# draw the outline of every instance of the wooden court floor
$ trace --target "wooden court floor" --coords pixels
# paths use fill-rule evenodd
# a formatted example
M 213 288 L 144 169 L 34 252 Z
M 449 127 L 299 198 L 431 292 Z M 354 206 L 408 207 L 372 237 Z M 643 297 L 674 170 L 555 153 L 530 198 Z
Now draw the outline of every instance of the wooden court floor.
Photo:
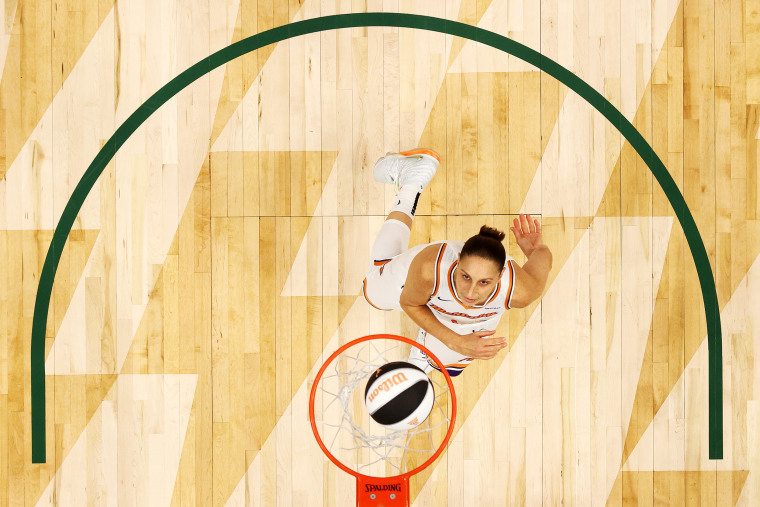
M 392 190 L 372 180 L 371 165 L 385 152 L 425 145 L 443 155 L 440 170 L 420 200 L 411 243 L 468 238 L 484 223 L 505 229 L 516 214 L 529 211 L 541 220 L 555 263 L 542 301 L 503 315 L 499 331 L 511 344 L 493 360 L 472 364 L 455 382 L 461 414 L 446 454 L 411 483 L 413 506 L 593 505 L 760 506 L 760 364 L 760 149 L 760 0 L 383 0 L 165 0 L 3 0 L 0 46 L 0 353 L 0 505 L 262 505 L 354 505 L 354 481 L 324 458 L 308 427 L 307 398 L 317 367 L 340 344 L 365 334 L 387 332 L 413 337 L 417 331 L 405 314 L 374 311 L 359 294 L 371 244 L 392 202 Z M 322 31 L 270 45 L 206 74 L 155 112 L 118 151 L 89 193 L 70 233 L 55 277 L 45 336 L 47 463 L 32 464 L 30 347 L 34 308 L 42 266 L 63 209 L 96 153 L 135 109 L 182 70 L 237 40 L 294 21 L 333 14 L 382 10 L 426 15 L 468 23 L 509 37 L 564 65 L 609 100 L 651 144 L 682 192 L 705 244 L 715 279 L 722 321 L 724 459 L 708 460 L 707 328 L 697 272 L 676 214 L 646 165 L 611 123 L 573 91 L 520 60 L 474 42 L 420 29 L 377 27 Z M 524 260 L 512 237 L 506 248 L 520 263 Z

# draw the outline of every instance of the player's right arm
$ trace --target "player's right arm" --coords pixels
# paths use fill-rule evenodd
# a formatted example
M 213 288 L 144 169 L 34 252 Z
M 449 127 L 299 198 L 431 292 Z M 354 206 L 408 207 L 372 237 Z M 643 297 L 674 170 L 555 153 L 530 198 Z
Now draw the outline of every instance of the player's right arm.
M 467 357 L 471 357 L 475 359 L 491 359 L 507 344 L 505 338 L 483 338 L 494 333 L 493 331 L 480 331 L 465 335 L 460 335 L 442 324 L 435 316 L 427 305 L 432 295 L 435 283 L 435 263 L 440 245 L 430 245 L 417 254 L 411 263 L 400 299 L 400 306 L 414 322 L 427 332 L 441 341 L 449 348 Z
M 521 267 L 514 262 L 512 263 L 515 273 L 515 284 L 512 295 L 511 308 L 525 308 L 543 294 L 552 265 L 552 253 L 542 240 L 542 230 L 540 222 L 529 215 L 520 214 L 519 219 L 514 219 L 514 227 L 509 228 L 514 232 L 517 243 L 527 258 L 526 263 Z

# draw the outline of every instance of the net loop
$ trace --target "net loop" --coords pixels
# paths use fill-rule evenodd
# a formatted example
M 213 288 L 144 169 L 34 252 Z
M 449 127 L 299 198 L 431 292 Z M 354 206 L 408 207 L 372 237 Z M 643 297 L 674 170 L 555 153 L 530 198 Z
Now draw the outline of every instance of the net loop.
M 312 389 L 311 406 L 312 427 L 322 448 L 333 461 L 351 474 L 372 477 L 387 477 L 412 474 L 431 463 L 442 450 L 451 433 L 456 404 L 449 377 L 436 369 L 428 374 L 435 391 L 433 407 L 429 416 L 419 426 L 406 430 L 390 430 L 371 419 L 365 407 L 364 396 L 367 380 L 381 366 L 394 361 L 408 361 L 410 346 L 417 346 L 430 355 L 428 350 L 408 339 L 391 335 L 375 335 L 388 338 L 365 337 L 345 345 L 323 365 Z

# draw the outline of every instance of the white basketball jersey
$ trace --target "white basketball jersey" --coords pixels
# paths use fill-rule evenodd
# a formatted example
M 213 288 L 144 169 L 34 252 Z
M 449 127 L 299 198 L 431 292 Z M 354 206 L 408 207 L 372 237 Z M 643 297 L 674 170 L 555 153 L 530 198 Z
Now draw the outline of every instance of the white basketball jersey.
M 512 258 L 507 255 L 504 273 L 491 294 L 483 305 L 475 306 L 467 306 L 456 293 L 454 282 L 454 274 L 458 261 L 458 256 L 465 242 L 446 241 L 441 244 L 436 261 L 436 275 L 433 293 L 427 305 L 438 319 L 445 326 L 462 334 L 463 328 L 475 330 L 482 322 L 492 319 L 496 319 L 505 311 L 510 308 L 511 299 L 514 287 L 515 277 L 514 269 L 511 262 Z
M 456 292 L 454 282 L 454 275 L 458 262 L 458 257 L 465 242 L 446 241 L 441 244 L 436 260 L 435 283 L 432 295 L 427 305 L 441 323 L 459 335 L 465 335 L 478 331 L 492 331 L 496 329 L 502 313 L 510 308 L 515 279 L 515 274 L 511 256 L 507 255 L 504 273 L 483 305 L 469 306 L 463 302 Z M 437 338 L 420 328 L 417 342 L 428 348 L 441 362 L 451 376 L 458 376 L 474 359 L 465 357 L 449 348 Z M 410 352 L 409 361 L 428 372 L 432 368 L 438 369 L 435 363 L 420 349 L 413 347 Z

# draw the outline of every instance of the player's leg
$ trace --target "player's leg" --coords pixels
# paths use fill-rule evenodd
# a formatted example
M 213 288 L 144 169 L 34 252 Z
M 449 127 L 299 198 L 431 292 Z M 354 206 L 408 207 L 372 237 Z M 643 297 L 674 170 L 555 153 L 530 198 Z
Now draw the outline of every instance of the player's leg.
M 423 370 L 426 374 L 433 370 L 433 366 L 429 360 L 427 354 L 417 347 L 411 346 L 407 361 Z M 427 333 L 421 328 L 420 328 L 416 339 L 417 343 L 427 347 L 426 341 Z
M 389 218 L 398 219 L 410 227 L 416 210 L 417 202 L 421 193 L 433 177 L 440 163 L 440 157 L 436 152 L 422 148 L 398 153 L 390 153 L 378 160 L 373 168 L 373 174 L 376 181 L 394 185 L 396 189 L 396 198 Z
M 394 185 L 397 191 L 394 204 L 373 245 L 368 269 L 362 289 L 366 300 L 374 307 L 382 310 L 399 309 L 398 296 L 405 280 L 405 273 L 399 273 L 404 269 L 388 270 L 383 277 L 383 271 L 388 263 L 408 250 L 412 224 L 418 198 L 421 193 L 435 174 L 440 162 L 438 155 L 433 151 L 425 149 L 417 149 L 412 151 L 386 155 L 378 160 L 373 171 L 375 180 Z
M 427 348 L 442 363 L 451 377 L 457 376 L 472 362 L 472 358 L 466 357 L 450 349 L 435 337 L 424 330 L 420 328 L 416 341 Z M 435 362 L 424 353 L 420 348 L 412 346 L 407 361 L 421 368 L 425 373 L 429 373 L 433 369 L 439 369 Z
M 377 181 L 394 185 L 396 189 L 396 195 L 393 206 L 372 248 L 372 262 L 381 262 L 394 257 L 408 248 L 410 232 L 418 200 L 421 193 L 433 177 L 440 163 L 440 157 L 434 151 L 426 149 L 416 149 L 410 151 L 398 153 L 392 153 L 380 158 L 376 163 L 373 170 L 374 177 Z

